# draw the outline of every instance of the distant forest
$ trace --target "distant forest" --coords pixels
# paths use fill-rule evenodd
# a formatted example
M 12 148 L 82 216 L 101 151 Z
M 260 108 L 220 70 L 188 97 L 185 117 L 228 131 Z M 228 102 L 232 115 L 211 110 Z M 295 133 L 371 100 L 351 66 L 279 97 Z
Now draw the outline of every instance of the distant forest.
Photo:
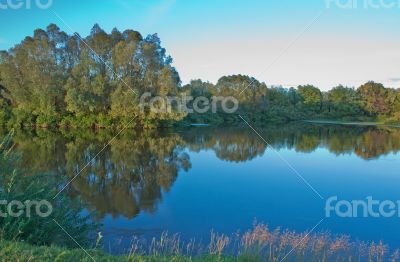
M 159 37 L 155 34 L 144 37 L 137 31 L 129 30 L 121 32 L 114 28 L 109 35 L 96 24 L 88 37 L 82 37 L 76 34 L 70 35 L 60 30 L 56 24 L 50 24 L 46 30 L 39 29 L 9 50 L 0 52 L 0 124 L 11 127 L 65 127 L 102 128 L 122 126 L 148 128 L 195 123 L 228 124 L 240 121 L 239 114 L 256 124 L 311 119 L 364 121 L 374 121 L 396 123 L 400 123 L 400 90 L 386 87 L 379 83 L 369 82 L 357 88 L 341 86 L 333 87 L 330 91 L 322 92 L 318 87 L 307 85 L 289 88 L 270 87 L 252 77 L 244 75 L 223 76 L 214 84 L 195 79 L 186 85 L 182 85 L 178 72 L 172 65 L 172 59 L 162 46 Z M 140 110 L 140 95 L 147 92 L 162 97 L 184 94 L 195 97 L 232 96 L 239 100 L 239 110 L 233 114 L 224 113 L 220 109 L 216 112 L 185 114 L 175 112 L 155 113 L 149 110 Z

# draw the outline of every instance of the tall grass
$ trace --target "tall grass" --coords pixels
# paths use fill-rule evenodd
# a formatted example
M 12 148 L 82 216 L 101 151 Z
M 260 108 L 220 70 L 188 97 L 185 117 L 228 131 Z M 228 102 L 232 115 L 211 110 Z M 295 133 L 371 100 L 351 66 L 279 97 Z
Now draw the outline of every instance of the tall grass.
M 207 256 L 214 257 L 220 257 L 221 261 L 228 258 L 232 258 L 237 261 L 267 261 L 271 262 L 290 261 L 324 262 L 327 261 L 367 261 L 371 262 L 396 261 L 400 261 L 400 249 L 392 250 L 382 242 L 374 243 L 375 242 L 368 243 L 357 241 L 351 241 L 348 236 L 334 236 L 329 233 L 308 234 L 310 232 L 297 233 L 293 231 L 283 230 L 278 229 L 270 230 L 266 224 L 255 224 L 253 228 L 241 234 L 227 235 L 211 232 L 210 240 L 208 244 L 197 243 L 195 240 L 186 241 L 182 241 L 178 235 L 169 235 L 165 232 L 158 238 L 153 238 L 149 243 L 143 240 L 137 238 L 133 238 L 131 247 L 128 251 L 128 257 L 142 256 L 157 257 L 176 257 L 197 258 Z

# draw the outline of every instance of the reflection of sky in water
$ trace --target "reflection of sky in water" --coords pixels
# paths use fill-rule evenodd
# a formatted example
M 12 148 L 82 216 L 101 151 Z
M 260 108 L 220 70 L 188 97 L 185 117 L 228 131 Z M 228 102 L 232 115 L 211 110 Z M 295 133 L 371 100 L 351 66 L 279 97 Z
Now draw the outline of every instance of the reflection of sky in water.
M 107 217 L 105 221 L 106 228 L 141 229 L 135 233 L 150 234 L 166 230 L 170 232 L 179 232 L 184 237 L 191 238 L 208 239 L 211 229 L 219 232 L 232 233 L 250 228 L 255 219 L 260 222 L 265 222 L 273 228 L 279 227 L 302 231 L 313 228 L 325 215 L 325 201 L 320 199 L 270 149 L 265 154 L 250 161 L 238 164 L 219 160 L 212 151 L 204 151 L 190 154 L 192 167 L 188 173 L 181 173 L 175 183 L 171 192 L 165 194 L 155 214 L 142 213 L 131 221 L 120 218 L 113 221 Z M 398 168 L 400 161 L 394 153 L 376 160 L 367 161 L 350 154 L 337 156 L 324 149 L 318 149 L 311 153 L 298 153 L 287 149 L 279 151 L 316 190 L 326 198 L 336 195 L 341 199 L 365 199 L 368 195 L 378 199 L 399 200 L 398 189 L 400 179 Z M 334 233 L 343 233 L 362 240 L 383 240 L 393 245 L 400 245 L 398 234 L 399 229 L 398 218 L 382 219 L 348 219 L 328 218 L 315 231 L 329 230 Z

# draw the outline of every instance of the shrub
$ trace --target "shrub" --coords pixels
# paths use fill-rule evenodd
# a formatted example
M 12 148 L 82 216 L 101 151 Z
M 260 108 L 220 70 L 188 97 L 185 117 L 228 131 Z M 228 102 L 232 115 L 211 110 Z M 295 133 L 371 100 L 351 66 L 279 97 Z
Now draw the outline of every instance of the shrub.
M 45 113 L 47 114 L 42 114 L 37 117 L 36 120 L 36 126 L 45 128 L 52 127 L 56 127 L 58 120 L 57 114 L 55 113 Z
M 88 246 L 91 242 L 91 233 L 96 230 L 98 225 L 93 222 L 92 215 L 83 216 L 82 213 L 83 208 L 79 201 L 71 199 L 62 193 L 53 199 L 60 188 L 60 184 L 55 177 L 50 174 L 36 175 L 24 174 L 24 170 L 19 170 L 14 167 L 18 164 L 18 157 L 13 153 L 11 144 L 12 132 L 2 140 L 4 141 L 0 145 L 0 168 L 2 172 L 0 179 L 0 200 L 6 203 L 16 200 L 26 204 L 26 201 L 38 201 L 45 200 L 51 203 L 52 211 L 48 217 L 42 217 L 37 214 L 34 206 L 29 208 L 30 216 L 27 215 L 27 208 L 24 213 L 16 217 L 11 216 L 5 205 L 0 205 L 0 210 L 4 215 L 0 216 L 0 239 L 20 241 L 38 245 L 50 245 L 54 244 L 69 247 L 76 247 L 76 242 L 66 235 L 65 231 L 72 235 L 77 242 L 84 246 Z M 18 212 L 20 207 L 13 205 L 11 211 Z M 41 210 L 45 213 L 48 210 Z

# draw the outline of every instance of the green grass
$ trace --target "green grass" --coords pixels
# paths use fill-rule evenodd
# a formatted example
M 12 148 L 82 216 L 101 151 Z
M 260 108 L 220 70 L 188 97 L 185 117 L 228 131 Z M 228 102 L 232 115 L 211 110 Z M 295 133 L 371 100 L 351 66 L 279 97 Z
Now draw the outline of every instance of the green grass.
M 42 246 L 42 247 L 35 246 L 23 243 L 4 241 L 0 241 L 0 261 L 18 261 L 23 262 L 28 261 L 32 262 L 35 261 L 46 262 L 77 261 L 113 261 L 117 262 L 121 261 L 144 262 L 172 261 L 181 262 L 191 261 L 196 262 L 214 262 L 255 261 L 257 260 L 242 259 L 216 256 L 207 256 L 195 258 L 180 256 L 137 256 L 139 255 L 131 256 L 114 256 L 99 250 L 87 250 L 88 254 L 83 249 L 67 249 L 53 246 L 49 247 Z

